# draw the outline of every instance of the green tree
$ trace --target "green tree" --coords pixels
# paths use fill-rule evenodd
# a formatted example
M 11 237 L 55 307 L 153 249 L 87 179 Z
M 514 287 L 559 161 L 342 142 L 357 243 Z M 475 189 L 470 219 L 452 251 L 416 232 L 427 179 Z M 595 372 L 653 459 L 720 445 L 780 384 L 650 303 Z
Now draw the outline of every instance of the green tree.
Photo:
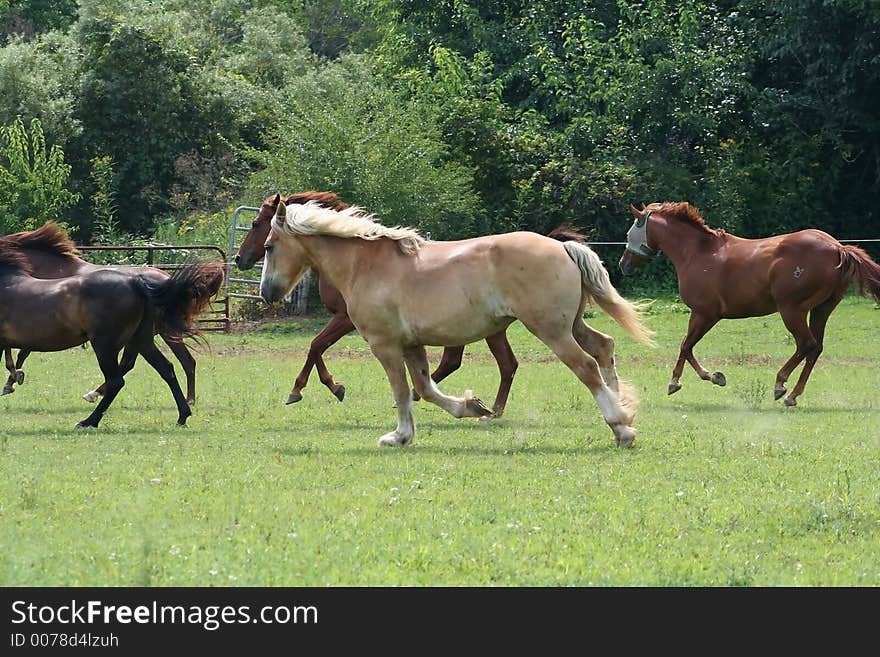
M 349 55 L 318 71 L 287 83 L 284 102 L 275 109 L 283 119 L 269 135 L 270 149 L 253 154 L 262 169 L 247 184 L 253 200 L 275 192 L 289 193 L 309 189 L 336 191 L 346 202 L 359 205 L 378 215 L 382 223 L 408 225 L 430 233 L 435 240 L 475 235 L 485 231 L 485 225 L 472 188 L 469 170 L 446 159 L 447 150 L 442 140 L 433 108 L 408 101 L 373 75 L 363 58 Z
M 11 125 L 0 126 L 0 233 L 5 234 L 27 230 L 33 230 L 49 220 L 58 221 L 62 212 L 78 200 L 77 195 L 66 188 L 71 167 L 65 163 L 63 150 L 57 145 L 47 148 L 40 120 L 32 118 L 29 134 L 19 116 Z

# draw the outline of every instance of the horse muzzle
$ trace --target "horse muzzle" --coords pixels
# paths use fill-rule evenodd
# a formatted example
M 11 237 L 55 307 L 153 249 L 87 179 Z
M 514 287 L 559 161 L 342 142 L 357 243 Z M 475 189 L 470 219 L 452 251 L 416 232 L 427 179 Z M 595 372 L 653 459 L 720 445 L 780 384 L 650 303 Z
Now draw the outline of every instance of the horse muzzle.
M 620 259 L 618 265 L 620 270 L 623 275 L 627 276 L 632 274 L 635 270 L 635 266 L 631 258 L 630 259 L 625 253 Z
M 254 266 L 256 259 L 252 257 L 244 256 L 240 253 L 237 253 L 234 258 L 234 263 L 238 269 L 243 271 L 251 269 Z
M 279 286 L 275 285 L 271 283 L 263 282 L 260 287 L 260 296 L 267 304 L 271 305 L 281 300 L 285 295 L 285 290 Z

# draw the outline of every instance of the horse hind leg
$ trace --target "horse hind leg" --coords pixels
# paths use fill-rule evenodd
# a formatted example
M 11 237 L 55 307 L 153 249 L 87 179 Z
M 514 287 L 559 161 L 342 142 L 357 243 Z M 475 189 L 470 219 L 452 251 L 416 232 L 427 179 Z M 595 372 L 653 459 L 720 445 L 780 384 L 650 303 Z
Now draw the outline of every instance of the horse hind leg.
M 163 339 L 180 364 L 184 372 L 186 378 L 187 386 L 186 400 L 189 405 L 194 405 L 196 400 L 196 361 L 187 347 L 183 342 L 170 339 L 163 335 Z
M 453 397 L 444 394 L 430 377 L 426 351 L 422 345 L 405 350 L 403 355 L 415 388 L 419 395 L 427 401 L 438 406 L 457 418 L 468 417 L 488 417 L 492 415 L 492 411 L 480 400 L 467 393 L 463 398 Z
M 108 408 L 125 384 L 120 369 L 118 357 L 119 350 L 100 341 L 96 343 L 93 339 L 92 346 L 98 360 L 99 366 L 105 378 L 105 393 L 91 414 L 85 419 L 76 424 L 76 428 L 97 427 L 104 414 Z
M 804 365 L 800 375 L 793 389 L 783 402 L 787 406 L 797 406 L 797 397 L 803 393 L 807 382 L 816 363 L 823 350 L 824 335 L 827 322 L 831 314 L 842 298 L 844 294 L 836 294 L 811 310 L 809 318 L 809 331 L 815 344 L 811 349 L 809 339 L 807 343 L 807 349 L 804 355 Z M 785 390 L 783 381 L 782 391 L 784 395 Z M 781 396 L 775 393 L 776 400 Z M 779 385 L 777 376 L 777 387 Z
M 156 371 L 171 390 L 178 413 L 178 426 L 186 426 L 186 419 L 192 415 L 192 411 L 183 393 L 175 374 L 173 365 L 161 352 L 150 337 L 148 343 L 138 344 L 135 348 Z
M 465 346 L 461 346 L 445 347 L 442 353 L 440 361 L 437 367 L 430 377 L 435 384 L 440 382 L 459 369 L 461 365 Z M 418 401 L 422 398 L 418 391 L 413 389 L 413 400 Z
M 781 308 L 780 314 L 786 327 L 795 339 L 796 345 L 795 352 L 784 364 L 777 373 L 774 388 L 774 399 L 777 400 L 783 397 L 787 391 L 786 386 L 788 379 L 795 368 L 817 348 L 818 344 L 807 323 L 807 312 L 798 308 Z M 784 399 L 785 406 L 796 406 L 796 397 L 789 396 Z
M 500 377 L 500 381 L 493 408 L 493 415 L 497 418 L 502 416 L 505 409 L 514 376 L 518 368 L 518 362 L 506 336 L 506 330 L 486 338 L 486 342 L 498 365 Z
M 596 360 L 582 348 L 572 333 L 561 336 L 543 333 L 535 330 L 527 324 L 527 328 L 546 344 L 556 355 L 578 378 L 591 392 L 606 422 L 612 430 L 616 444 L 621 447 L 631 446 L 636 438 L 636 430 L 632 427 L 638 403 L 634 390 L 628 389 L 625 397 L 614 391 L 605 381 Z

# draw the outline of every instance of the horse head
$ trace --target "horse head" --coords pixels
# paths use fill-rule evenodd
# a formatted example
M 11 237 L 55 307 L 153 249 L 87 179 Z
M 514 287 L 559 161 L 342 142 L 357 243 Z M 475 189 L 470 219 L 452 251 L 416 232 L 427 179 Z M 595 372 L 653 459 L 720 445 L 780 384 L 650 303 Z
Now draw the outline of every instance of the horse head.
M 279 206 L 283 207 L 283 199 L 280 193 L 268 197 L 264 200 L 256 217 L 253 221 L 251 228 L 247 233 L 234 258 L 235 265 L 241 270 L 251 269 L 255 263 L 264 257 L 265 253 L 263 246 L 269 234 L 271 222 Z
M 342 210 L 351 206 L 344 202 L 334 193 L 310 190 L 296 193 L 289 196 L 283 196 L 279 193 L 267 197 L 261 205 L 259 211 L 234 258 L 237 267 L 241 270 L 251 269 L 265 254 L 263 246 L 268 236 L 271 222 L 279 205 L 304 204 L 311 201 L 335 210 Z
M 269 304 L 275 303 L 289 294 L 304 275 L 311 265 L 308 255 L 299 242 L 297 235 L 291 232 L 287 226 L 287 204 L 279 202 L 272 216 L 267 237 L 263 246 L 264 262 L 260 284 L 260 296 Z
M 634 222 L 627 233 L 627 242 L 623 253 L 619 261 L 619 268 L 624 275 L 630 275 L 640 266 L 658 254 L 659 250 L 649 246 L 648 233 L 649 220 L 652 213 L 643 203 L 641 209 L 637 209 L 634 205 L 630 203 L 630 210 L 634 218 Z

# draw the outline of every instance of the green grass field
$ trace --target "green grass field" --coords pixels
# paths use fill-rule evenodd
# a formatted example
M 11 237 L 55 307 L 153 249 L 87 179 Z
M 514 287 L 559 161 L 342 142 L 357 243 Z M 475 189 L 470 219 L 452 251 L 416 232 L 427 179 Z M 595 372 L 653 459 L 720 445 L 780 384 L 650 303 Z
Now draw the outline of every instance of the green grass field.
M 493 421 L 457 420 L 422 401 L 415 406 L 417 433 L 412 447 L 380 450 L 375 440 L 396 424 L 390 391 L 381 368 L 358 335 L 347 336 L 325 355 L 331 371 L 348 389 L 341 404 L 313 377 L 300 404 L 283 404 L 321 319 L 249 334 L 209 335 L 211 351 L 198 354 L 198 401 L 187 429 L 179 429 L 170 393 L 155 373 L 140 360 L 99 429 L 73 430 L 92 408 L 80 398 L 100 381 L 91 349 L 30 356 L 25 384 L 0 401 L 0 586 L 291 586 L 407 585 L 540 586 L 879 586 L 880 575 L 880 310 L 865 298 L 846 298 L 830 320 L 824 352 L 796 409 L 772 401 L 772 380 L 794 347 L 778 316 L 721 322 L 695 349 L 705 367 L 724 371 L 729 385 L 718 389 L 686 369 L 681 392 L 667 397 L 666 388 L 687 320 L 687 308 L 668 301 L 657 301 L 646 320 L 659 334 L 656 350 L 635 343 L 598 310 L 586 321 L 617 338 L 619 371 L 640 393 L 636 443 L 632 449 L 618 449 L 589 392 L 518 323 L 508 333 L 520 363 L 505 417 Z M 484 343 L 467 348 L 464 366 L 441 386 L 455 395 L 469 388 L 491 405 L 499 377 Z

